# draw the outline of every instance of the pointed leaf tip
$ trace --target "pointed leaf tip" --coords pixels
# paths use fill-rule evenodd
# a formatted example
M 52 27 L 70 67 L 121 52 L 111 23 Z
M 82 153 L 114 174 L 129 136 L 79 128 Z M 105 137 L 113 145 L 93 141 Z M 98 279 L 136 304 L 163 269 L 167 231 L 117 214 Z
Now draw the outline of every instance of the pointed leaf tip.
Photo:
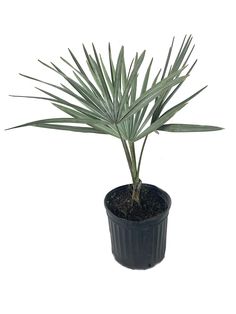
M 165 124 L 158 128 L 160 131 L 175 132 L 200 132 L 215 131 L 222 130 L 223 128 L 215 126 L 205 125 L 201 125 L 183 124 Z

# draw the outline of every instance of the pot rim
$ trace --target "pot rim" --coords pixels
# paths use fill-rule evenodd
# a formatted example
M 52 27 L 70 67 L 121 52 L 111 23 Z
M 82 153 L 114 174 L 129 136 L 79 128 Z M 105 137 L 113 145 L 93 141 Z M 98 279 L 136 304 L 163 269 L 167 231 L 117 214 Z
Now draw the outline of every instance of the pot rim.
M 167 205 L 167 207 L 162 213 L 158 213 L 156 216 L 138 221 L 128 220 L 124 218 L 119 217 L 112 213 L 107 203 L 107 199 L 108 199 L 110 194 L 115 190 L 119 190 L 131 185 L 132 184 L 127 184 L 120 186 L 117 187 L 109 191 L 106 195 L 104 199 L 104 203 L 106 210 L 108 216 L 114 221 L 118 223 L 122 222 L 122 224 L 137 226 L 138 225 L 154 224 L 159 223 L 165 219 L 168 215 L 171 204 L 171 199 L 168 193 L 163 190 L 152 184 L 142 183 L 144 185 L 153 187 L 157 189 L 161 197 L 163 197 L 163 198 Z

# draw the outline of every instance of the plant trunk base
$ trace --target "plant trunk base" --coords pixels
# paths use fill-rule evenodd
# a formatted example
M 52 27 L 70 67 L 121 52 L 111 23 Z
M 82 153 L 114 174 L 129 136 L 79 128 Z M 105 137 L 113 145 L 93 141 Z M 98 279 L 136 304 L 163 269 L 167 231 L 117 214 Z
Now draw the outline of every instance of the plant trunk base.
M 132 196 L 132 200 L 138 203 L 139 205 L 140 203 L 140 193 L 142 185 L 142 181 L 140 180 L 137 182 L 139 183 L 133 184 Z

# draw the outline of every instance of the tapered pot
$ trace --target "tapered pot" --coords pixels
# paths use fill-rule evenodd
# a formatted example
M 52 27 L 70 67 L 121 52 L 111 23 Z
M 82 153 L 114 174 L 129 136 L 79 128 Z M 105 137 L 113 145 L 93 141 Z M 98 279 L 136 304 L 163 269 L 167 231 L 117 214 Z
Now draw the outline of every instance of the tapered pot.
M 127 189 L 128 185 L 121 186 L 110 191 L 106 196 L 104 201 L 108 218 L 111 241 L 112 252 L 116 260 L 123 266 L 134 269 L 147 269 L 152 267 L 164 259 L 166 247 L 167 225 L 169 209 L 171 205 L 171 198 L 167 193 L 159 188 L 145 183 L 145 188 L 150 188 L 155 191 L 156 195 L 161 201 L 163 210 L 150 218 L 138 221 L 134 221 L 119 217 L 115 215 L 110 201 L 111 197 L 117 192 L 121 193 L 123 190 Z

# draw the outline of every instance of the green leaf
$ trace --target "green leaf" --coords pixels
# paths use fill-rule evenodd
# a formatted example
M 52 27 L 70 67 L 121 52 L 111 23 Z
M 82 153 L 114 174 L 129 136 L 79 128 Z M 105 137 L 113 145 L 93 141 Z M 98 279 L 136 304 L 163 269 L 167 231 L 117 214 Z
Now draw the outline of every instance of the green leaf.
M 177 60 L 180 55 L 185 42 L 187 35 L 184 36 L 184 37 L 181 45 L 177 56 L 176 58 Z
M 134 80 L 135 80 L 136 76 L 141 65 L 143 61 L 145 54 L 145 50 L 140 56 L 139 58 L 136 58 L 133 68 L 127 81 L 126 87 L 123 94 L 120 104 L 120 106 L 118 114 L 118 121 L 120 120 L 122 114 L 125 107 L 126 102 L 127 104 L 127 99 L 129 92 Z
M 42 80 L 26 75 L 21 73 L 19 73 L 19 75 L 25 78 L 26 78 L 37 81 L 38 82 L 45 84 L 58 89 L 64 91 L 63 88 L 60 87 L 60 86 L 53 84 L 52 84 L 48 82 L 46 82 Z
M 60 105 L 57 104 L 52 102 L 53 105 L 60 110 L 66 113 L 74 118 L 81 118 L 81 113 L 80 113 L 77 111 L 64 106 Z M 87 119 L 89 119 L 88 117 Z
M 90 109 L 94 111 L 99 114 L 99 111 L 101 115 L 101 111 L 99 108 L 103 108 L 103 112 L 102 115 L 104 115 L 104 110 L 106 113 L 106 118 L 111 121 L 111 117 L 110 117 L 106 107 L 104 106 L 104 102 L 91 91 L 88 89 L 86 89 L 75 81 L 62 72 L 59 67 L 58 67 L 53 63 L 52 62 L 53 67 L 50 66 L 40 61 L 39 62 L 53 70 L 64 78 L 80 95 L 84 98 L 85 102 L 82 102 Z
M 109 103 L 110 102 L 112 101 L 111 98 L 108 87 L 107 86 L 103 73 L 99 58 L 95 47 L 93 43 L 92 45 L 93 49 L 95 58 L 96 60 L 98 73 L 97 71 L 97 75 L 98 74 L 102 85 L 106 96 Z
M 39 82 L 50 86 L 60 90 L 61 91 L 75 98 L 79 101 L 84 104 L 88 107 L 91 108 L 91 104 L 89 100 L 89 103 L 87 99 L 87 101 L 83 98 L 79 96 L 69 89 L 63 85 L 61 86 L 63 87 L 46 82 L 42 80 L 40 80 L 30 76 L 22 74 L 19 74 L 22 76 L 29 79 L 34 80 Z M 101 108 L 98 107 L 97 106 L 95 111 L 99 113 L 100 111 L 101 113 Z M 87 93 L 89 94 L 92 92 L 88 90 L 87 89 Z
M 55 99 L 53 98 L 42 97 L 36 96 L 18 95 L 8 95 L 11 97 L 20 98 L 24 98 L 35 99 L 42 100 L 55 101 Z
M 70 85 L 74 87 L 74 89 L 82 95 L 82 96 L 88 103 L 91 107 L 97 107 L 97 110 L 101 105 L 102 107 L 102 103 L 100 99 L 93 94 L 90 90 L 86 89 L 79 84 L 74 80 L 69 77 L 60 70 L 57 66 L 53 64 L 58 74 L 62 75 L 70 84 Z
M 79 123 L 88 124 L 88 125 L 105 132 L 114 136 L 117 136 L 117 132 L 115 132 L 111 129 L 109 124 L 107 122 L 100 119 L 93 118 L 84 116 L 80 116 L 82 115 L 76 111 L 66 107 L 52 103 L 55 106 L 59 109 L 76 119 L 77 123 Z
M 121 121 L 129 117 L 137 112 L 141 109 L 146 106 L 159 95 L 164 91 L 169 88 L 176 85 L 181 82 L 185 80 L 187 76 L 184 76 L 173 79 L 173 73 L 169 78 L 169 76 L 165 79 L 161 81 L 154 86 L 152 87 L 145 93 L 135 101 L 133 105 L 129 108 L 128 109 L 120 120 Z
M 75 56 L 74 56 L 70 50 L 69 51 L 79 70 L 78 70 L 75 68 L 67 61 L 63 58 L 61 57 L 62 60 L 75 70 L 78 75 L 76 75 L 76 76 L 79 81 L 85 88 L 85 85 L 88 89 L 88 86 L 80 79 L 83 78 L 85 82 L 86 81 L 89 86 L 96 96 L 100 99 L 102 99 L 102 97 L 98 90 L 88 77 L 84 71 L 82 67 L 79 63 Z M 94 75 L 93 71 L 92 74 L 93 75 Z M 85 50 L 85 47 L 84 48 Z
M 201 89 L 177 105 L 162 114 L 165 107 L 188 76 L 195 65 L 196 60 L 184 76 L 183 71 L 193 51 L 194 45 L 191 49 L 192 37 L 191 34 L 187 39 L 186 35 L 177 54 L 172 63 L 173 40 L 170 46 L 165 62 L 163 72 L 159 71 L 149 88 L 149 83 L 152 60 L 147 68 L 142 82 L 139 82 L 139 71 L 145 56 L 145 50 L 140 56 L 137 52 L 127 72 L 123 46 L 120 50 L 119 55 L 114 64 L 110 44 L 108 45 L 109 67 L 107 67 L 102 56 L 98 54 L 93 44 L 93 55 L 89 54 L 83 44 L 83 47 L 89 69 L 87 74 L 74 54 L 69 50 L 71 58 L 70 62 L 61 57 L 61 59 L 73 73 L 68 75 L 53 63 L 47 64 L 39 60 L 39 62 L 62 77 L 68 84 L 62 82 L 57 85 L 24 75 L 25 77 L 59 90 L 59 96 L 40 88 L 36 88 L 44 93 L 44 97 L 30 96 L 14 96 L 21 97 L 48 100 L 57 108 L 73 118 L 46 119 L 32 122 L 27 125 L 80 132 L 86 132 L 105 133 L 122 139 L 123 143 L 130 142 L 129 148 L 132 148 L 133 142 L 157 130 L 173 132 L 189 132 L 219 130 L 219 127 L 182 124 L 165 124 L 174 114 L 186 105 L 188 101 L 201 92 L 205 87 Z M 69 123 L 81 123 L 85 126 L 66 125 Z M 134 155 L 128 148 L 128 154 L 134 159 Z M 79 102 L 79 107 L 71 102 Z M 153 104 L 149 106 L 152 100 Z
M 130 64 L 127 76 L 127 80 L 129 78 L 131 73 L 132 67 L 134 63 L 135 60 L 136 62 L 137 58 L 138 57 L 134 58 L 133 58 Z
M 104 89 L 101 80 L 100 75 L 97 73 L 99 72 L 97 63 L 96 62 L 91 55 L 87 55 L 87 64 L 90 70 L 91 74 L 92 75 L 95 82 L 101 92 L 103 100 L 104 101 L 105 99 L 105 104 L 107 104 L 108 100 Z M 87 54 L 86 48 L 84 47 L 86 54 Z
M 72 65 L 66 60 L 64 58 L 60 57 L 62 61 L 66 63 L 68 65 L 74 70 L 73 72 L 79 82 L 82 86 L 83 87 L 89 91 L 89 90 L 93 91 L 94 94 L 100 99 L 102 99 L 102 97 L 98 90 L 88 77 L 84 72 L 85 71 L 81 72 Z
M 117 119 L 117 116 L 119 108 L 118 106 L 119 98 L 118 99 L 121 89 L 121 82 L 122 66 L 124 58 L 124 47 L 122 46 L 118 57 L 115 74 L 114 89 L 114 101 L 113 99 L 114 105 L 115 116 Z
M 83 46 L 84 52 L 86 56 L 87 60 L 87 63 L 94 80 L 101 91 L 103 96 L 103 101 L 101 104 L 105 109 L 108 115 L 111 122 L 115 119 L 114 118 L 112 107 L 112 103 L 108 87 L 107 86 L 103 73 L 101 65 L 96 51 L 94 45 L 93 46 L 95 57 L 96 60 L 93 59 L 91 55 L 89 55 L 84 45 Z
M 75 56 L 69 48 L 68 49 L 68 50 L 71 56 L 74 61 L 80 72 L 86 76 L 86 75 L 82 67 Z
M 223 128 L 215 126 L 205 125 L 184 124 L 183 124 L 165 124 L 160 127 L 157 129 L 161 131 L 174 132 L 202 132 L 211 131 L 222 130 Z
M 48 119 L 44 119 L 38 120 L 31 122 L 19 125 L 6 129 L 6 130 L 10 130 L 13 129 L 27 126 L 31 126 L 40 123 L 47 123 L 45 124 L 52 123 L 78 123 L 78 120 L 71 118 L 52 118 Z
M 82 113 L 86 115 L 91 117 L 92 116 L 96 118 L 104 118 L 99 113 L 92 111 L 86 109 L 73 104 L 57 96 L 42 89 L 39 88 L 35 88 L 42 92 L 52 97 L 54 102 L 57 102 L 68 106 L 72 108 L 77 110 L 77 111 Z M 44 99 L 43 96 L 41 99 Z M 37 98 L 40 99 L 39 97 Z
M 46 67 L 56 72 L 57 72 L 53 67 L 47 64 L 39 59 L 38 58 L 38 62 L 45 66 Z
M 36 124 L 31 126 L 34 126 L 44 128 L 48 128 L 52 129 L 63 130 L 76 132 L 89 133 L 95 133 L 106 134 L 100 130 L 97 130 L 93 128 L 89 127 L 83 127 L 69 126 L 63 125 L 49 124 L 45 124 L 41 123 L 43 124 Z
M 56 123 L 84 123 L 84 121 L 80 119 L 66 118 L 53 118 L 49 119 L 38 120 L 28 123 L 27 123 L 6 129 L 8 130 L 27 126 L 33 126 L 47 128 L 55 129 L 73 131 L 78 132 L 95 133 L 106 134 L 110 134 L 112 133 L 108 132 L 102 130 L 98 127 L 96 125 L 93 127 L 80 127 L 67 125 L 63 125 L 55 124 Z
M 187 40 L 185 44 L 184 44 L 186 37 L 187 36 L 185 36 L 182 44 L 178 54 L 173 65 L 172 70 L 175 71 L 180 67 L 183 62 L 184 59 L 189 48 L 192 41 L 192 36 L 190 35 Z
M 155 86 L 160 75 L 161 71 L 161 69 L 159 69 L 159 70 L 153 81 L 152 86 L 152 87 Z
M 174 36 L 172 42 L 172 43 L 169 49 L 169 50 L 165 64 L 163 72 L 161 79 L 161 80 L 165 78 L 165 76 L 169 63 L 173 47 L 174 41 Z
M 161 103 L 157 103 L 157 105 L 152 117 L 152 121 L 151 122 L 155 121 L 160 115 L 165 106 L 169 101 L 174 94 L 183 83 L 182 81 L 181 83 L 177 85 L 177 86 L 164 102 L 160 104 Z M 183 102 L 187 101 L 187 102 L 194 98 L 195 97 L 204 90 L 208 86 L 205 86 L 199 90 L 184 100 Z M 188 76 L 188 73 L 187 74 Z
M 142 95 L 145 91 L 146 93 L 149 78 L 152 64 L 153 62 L 153 58 L 152 58 L 148 67 L 144 78 L 142 87 L 141 92 Z
M 111 47 L 110 42 L 108 46 L 109 57 L 110 69 L 112 82 L 114 86 L 115 76 L 115 69 L 112 57 Z
M 134 123 L 133 128 L 132 136 L 134 137 L 135 136 L 137 131 L 144 116 L 146 112 L 147 108 L 147 106 L 141 110 L 136 113 L 133 123 Z M 153 58 L 152 58 L 146 72 L 143 82 L 141 91 L 140 96 L 146 92 L 148 84 L 148 82 L 150 74 L 151 67 L 153 62 Z M 136 98 L 136 96 L 133 102 L 131 98 L 131 103 L 135 103 L 134 102 Z M 137 79 L 136 81 L 136 86 L 137 84 Z
M 123 93 L 126 87 L 128 76 L 127 78 L 126 67 L 124 56 L 123 57 L 122 68 L 121 77 L 122 83 L 122 87 Z
M 79 132 L 93 133 L 108 134 L 112 135 L 116 137 L 119 137 L 116 131 L 104 125 L 102 125 L 91 119 L 81 118 L 50 118 L 52 119 L 48 119 L 38 120 L 13 127 L 7 129 L 7 130 L 28 126 L 33 126 L 47 128 L 55 129 L 72 131 Z M 83 124 L 87 124 L 91 127 L 81 127 L 66 125 L 59 125 L 54 123 L 72 123 Z
M 167 98 L 166 98 L 162 104 L 160 111 L 161 109 L 162 111 L 163 107 L 164 109 L 165 103 L 166 105 L 173 96 L 176 92 L 181 86 L 183 83 L 182 81 L 181 83 L 177 85 Z M 186 74 L 186 75 L 190 75 L 191 72 L 195 65 L 196 65 L 197 61 L 196 59 L 195 61 L 189 69 Z M 160 114 L 161 111 L 158 113 Z
M 113 83 L 111 79 L 112 78 L 110 78 L 105 65 L 104 63 L 101 55 L 99 55 L 101 64 L 102 65 L 102 69 L 104 73 L 106 81 L 109 87 L 109 89 L 111 93 L 112 97 L 114 97 L 114 88 Z
M 187 105 L 187 102 L 182 102 L 177 105 L 173 107 L 167 111 L 158 119 L 154 122 L 148 127 L 140 134 L 135 138 L 136 141 L 156 130 L 159 128 L 170 119 L 179 111 L 185 106 Z
M 194 48 L 194 45 L 184 62 L 184 59 L 190 46 L 192 40 L 192 36 L 190 35 L 185 44 L 186 35 L 179 50 L 178 54 L 175 59 L 174 64 L 171 68 L 170 66 L 169 74 L 170 74 L 176 71 L 181 67 L 185 67 L 187 63 L 187 62 L 191 55 Z M 167 95 L 170 93 L 171 89 L 165 91 L 160 97 L 156 98 L 155 103 L 156 108 L 153 114 L 152 118 L 152 122 L 156 120 L 160 115 L 165 106 L 178 89 L 182 84 L 183 82 L 179 84 L 169 96 Z M 162 77 L 163 80 L 163 78 L 167 69 L 173 45 L 174 40 L 173 39 L 169 52 Z M 196 62 L 195 60 L 195 62 L 187 73 L 186 75 L 189 75 Z

